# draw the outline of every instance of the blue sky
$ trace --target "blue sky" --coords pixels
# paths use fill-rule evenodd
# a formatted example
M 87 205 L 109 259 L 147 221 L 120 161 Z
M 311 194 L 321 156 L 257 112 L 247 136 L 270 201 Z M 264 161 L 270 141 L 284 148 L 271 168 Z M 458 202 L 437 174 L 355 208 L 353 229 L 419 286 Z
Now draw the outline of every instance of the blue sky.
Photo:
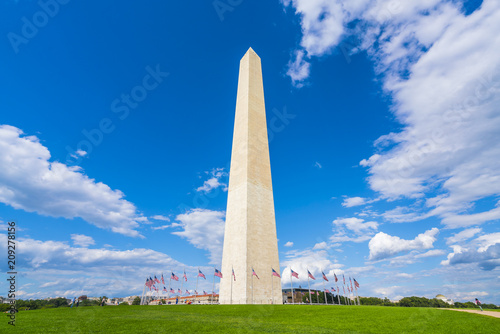
M 433 297 L 439 293 L 462 302 L 476 298 L 499 304 L 500 135 L 499 92 L 500 6 L 496 1 L 422 1 L 415 5 L 396 1 L 328 1 L 324 0 L 149 2 L 3 1 L 0 6 L 0 94 L 2 102 L 0 128 L 0 219 L 4 232 L 7 221 L 17 221 L 19 297 L 75 296 L 79 294 L 117 296 L 140 294 L 145 276 L 187 270 L 187 289 L 193 290 L 198 266 L 207 276 L 198 289 L 211 290 L 211 267 L 220 265 L 239 61 L 250 46 L 262 59 L 281 271 L 287 278 L 290 266 L 300 274 L 294 285 L 306 285 L 306 267 L 317 276 L 322 272 L 356 277 L 361 285 L 360 295 L 396 298 L 413 295 Z

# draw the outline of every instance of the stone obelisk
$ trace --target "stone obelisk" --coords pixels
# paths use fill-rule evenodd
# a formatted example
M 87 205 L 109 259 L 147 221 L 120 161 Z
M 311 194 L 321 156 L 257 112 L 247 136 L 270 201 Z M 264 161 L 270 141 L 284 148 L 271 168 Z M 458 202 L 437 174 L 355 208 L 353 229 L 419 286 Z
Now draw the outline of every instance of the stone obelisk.
M 222 263 L 222 272 L 224 276 L 220 284 L 220 304 L 257 304 L 282 303 L 281 279 L 272 275 L 272 268 L 280 273 L 271 173 L 264 96 L 261 63 L 259 56 L 250 48 L 241 60 L 239 76 L 232 150 Z M 253 275 L 252 268 L 254 269 L 259 278 Z M 232 275 L 234 269 L 236 281 Z

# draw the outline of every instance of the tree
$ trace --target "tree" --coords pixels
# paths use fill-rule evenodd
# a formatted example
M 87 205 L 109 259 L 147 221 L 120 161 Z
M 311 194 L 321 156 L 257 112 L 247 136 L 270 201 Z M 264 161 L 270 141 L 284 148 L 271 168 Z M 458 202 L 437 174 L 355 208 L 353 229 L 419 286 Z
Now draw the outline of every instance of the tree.
M 141 301 L 141 298 L 137 296 L 136 296 L 133 301 L 132 304 L 133 305 L 140 305 Z
M 130 304 L 127 302 L 123 302 L 118 305 L 120 306 L 127 306 Z

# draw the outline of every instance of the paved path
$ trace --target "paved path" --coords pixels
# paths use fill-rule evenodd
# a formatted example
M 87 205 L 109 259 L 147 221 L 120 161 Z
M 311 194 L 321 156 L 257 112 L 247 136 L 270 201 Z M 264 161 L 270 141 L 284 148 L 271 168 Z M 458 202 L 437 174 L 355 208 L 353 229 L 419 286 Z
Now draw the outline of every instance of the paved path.
M 449 309 L 449 310 L 465 312 L 486 315 L 498 318 L 500 318 L 500 312 L 492 311 L 484 311 L 476 310 L 458 309 Z

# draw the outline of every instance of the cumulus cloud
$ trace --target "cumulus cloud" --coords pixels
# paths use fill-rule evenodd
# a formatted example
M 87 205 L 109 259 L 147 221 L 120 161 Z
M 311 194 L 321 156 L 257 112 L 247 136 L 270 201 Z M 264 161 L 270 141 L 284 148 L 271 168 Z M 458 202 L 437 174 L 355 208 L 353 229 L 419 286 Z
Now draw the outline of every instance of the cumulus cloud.
M 467 240 L 473 237 L 477 234 L 481 232 L 483 230 L 480 228 L 469 228 L 471 229 L 466 229 L 460 232 L 455 234 L 452 236 L 446 239 L 446 243 L 449 244 L 454 244 L 462 242 Z
M 197 267 L 190 267 L 174 259 L 167 254 L 150 249 L 140 248 L 125 250 L 111 250 L 103 248 L 90 248 L 70 245 L 66 242 L 48 240 L 44 241 L 27 238 L 18 238 L 17 243 L 19 250 L 18 256 L 23 260 L 18 263 L 18 269 L 23 272 L 23 280 L 32 282 L 22 286 L 22 298 L 42 298 L 58 296 L 73 297 L 85 294 L 91 296 L 118 296 L 141 295 L 146 276 L 153 275 L 160 277 L 161 272 L 186 270 L 188 277 L 194 277 L 197 273 Z M 0 234 L 0 251 L 6 252 L 6 234 Z M 207 289 L 212 287 L 211 282 L 200 281 L 199 289 Z M 206 267 L 200 267 L 205 272 L 212 268 Z
M 166 217 L 168 216 L 159 215 L 156 215 L 149 217 L 154 220 L 166 221 L 170 221 L 170 218 Z
M 500 2 L 493 0 L 485 0 L 471 13 L 464 10 L 460 1 L 431 0 L 418 2 L 370 1 L 335 1 L 283 0 L 284 6 L 293 6 L 299 16 L 302 28 L 300 51 L 303 59 L 326 55 L 338 47 L 345 56 L 365 50 L 374 63 L 376 74 L 380 76 L 384 89 L 393 99 L 392 111 L 402 127 L 400 132 L 386 134 L 375 141 L 377 152 L 359 163 L 368 169 L 370 187 L 389 200 L 404 198 L 426 198 L 421 209 L 425 213 L 395 217 L 412 221 L 432 216 L 440 217 L 445 225 L 451 228 L 471 226 L 500 219 L 499 205 L 474 212 L 474 203 L 481 199 L 500 195 L 500 125 L 500 115 L 497 107 L 500 103 L 500 59 L 497 55 L 500 48 L 500 40 L 496 37 L 500 29 Z M 299 82 L 303 82 L 308 76 L 302 75 Z M 300 79 L 292 78 L 294 83 Z
M 227 191 L 227 183 L 221 182 L 221 179 L 225 177 L 227 178 L 228 174 L 226 172 L 225 173 L 223 168 L 218 168 L 214 169 L 210 172 L 205 172 L 211 176 L 208 180 L 204 181 L 204 184 L 196 189 L 199 192 L 208 193 L 211 191 L 220 187 L 224 190 L 222 191 Z
M 294 243 L 290 241 L 289 241 L 285 243 L 284 246 L 285 247 L 293 247 L 293 245 Z
M 124 199 L 124 194 L 118 190 L 113 190 L 105 184 L 90 178 L 78 167 L 71 167 L 55 161 L 51 162 L 49 150 L 39 142 L 38 138 L 34 136 L 25 136 L 21 130 L 15 127 L 7 125 L 0 125 L 0 157 L 9 168 L 0 168 L 0 202 L 29 212 L 36 212 L 42 215 L 72 219 L 78 217 L 98 227 L 129 236 L 141 236 L 137 230 L 139 223 L 148 220 L 138 213 L 135 205 Z
M 76 246 L 80 246 L 85 248 L 91 245 L 94 245 L 95 243 L 94 239 L 92 237 L 80 234 L 71 234 L 71 239 L 73 240 L 73 244 Z
M 351 218 L 347 218 L 337 219 L 333 221 L 333 224 L 337 226 L 338 227 L 344 227 L 358 234 L 364 232 L 362 231 L 377 230 L 378 226 L 378 223 L 373 221 L 366 222 L 365 223 L 363 219 L 353 217 Z
M 348 207 L 346 208 L 363 205 L 365 204 L 367 200 L 366 198 L 358 197 L 346 197 L 348 198 L 344 198 L 344 200 L 342 204 L 343 207 Z
M 422 262 L 422 260 L 431 257 L 437 257 L 445 255 L 447 251 L 440 249 L 433 249 L 423 253 L 420 251 L 414 250 L 409 253 L 404 255 L 398 256 L 388 259 L 389 263 L 389 266 L 398 267 L 406 266 L 412 264 L 419 262 Z
M 154 230 L 164 230 L 168 228 L 173 227 L 173 224 L 166 224 L 168 225 L 152 226 L 151 229 Z
M 433 228 L 419 235 L 414 240 L 408 240 L 402 239 L 396 236 L 392 236 L 382 232 L 377 233 L 369 242 L 369 260 L 375 261 L 384 259 L 395 255 L 399 253 L 406 252 L 413 250 L 420 250 L 433 248 L 433 244 L 437 239 L 436 237 L 439 232 L 438 228 Z
M 351 242 L 357 242 L 357 243 L 369 240 L 373 235 L 378 228 L 378 223 L 374 221 L 370 221 L 366 222 L 362 219 L 354 217 L 348 218 L 339 218 L 333 221 L 334 229 L 333 228 L 334 234 L 330 237 L 330 241 L 334 243 Z
M 104 249 L 92 249 L 86 248 L 93 243 L 93 239 L 83 235 L 72 234 L 73 243 L 78 247 L 72 247 L 65 242 L 55 241 L 43 241 L 26 238 L 18 238 L 19 254 L 23 258 L 22 265 L 23 269 L 42 269 L 46 270 L 53 269 L 60 269 L 67 270 L 68 272 L 80 270 L 91 270 L 104 267 L 108 269 L 133 266 L 138 268 L 141 266 L 183 266 L 182 264 L 163 253 L 148 249 L 139 248 L 125 251 Z M 0 233 L 0 240 L 6 241 L 6 235 Z M 78 241 L 83 241 L 85 246 L 77 245 Z
M 305 55 L 305 51 L 299 50 L 295 52 L 295 59 L 289 62 L 288 65 L 287 75 L 291 78 L 294 85 L 299 88 L 303 86 L 303 81 L 309 76 L 310 72 L 310 64 L 304 59 Z
M 220 264 L 222 257 L 222 251 L 225 222 L 225 212 L 219 211 L 215 211 L 204 209 L 193 209 L 183 214 L 181 214 L 176 217 L 176 221 L 181 222 L 175 226 L 182 228 L 182 231 L 171 232 L 172 234 L 180 236 L 187 239 L 191 244 L 200 249 L 208 250 L 210 258 L 212 264 Z
M 500 233 L 492 233 L 478 237 L 468 244 L 464 246 L 456 245 L 452 245 L 453 252 L 448 255 L 447 259 L 441 262 L 442 265 L 454 265 L 466 263 L 478 263 L 479 267 L 484 270 L 492 270 L 499 266 L 500 266 Z

